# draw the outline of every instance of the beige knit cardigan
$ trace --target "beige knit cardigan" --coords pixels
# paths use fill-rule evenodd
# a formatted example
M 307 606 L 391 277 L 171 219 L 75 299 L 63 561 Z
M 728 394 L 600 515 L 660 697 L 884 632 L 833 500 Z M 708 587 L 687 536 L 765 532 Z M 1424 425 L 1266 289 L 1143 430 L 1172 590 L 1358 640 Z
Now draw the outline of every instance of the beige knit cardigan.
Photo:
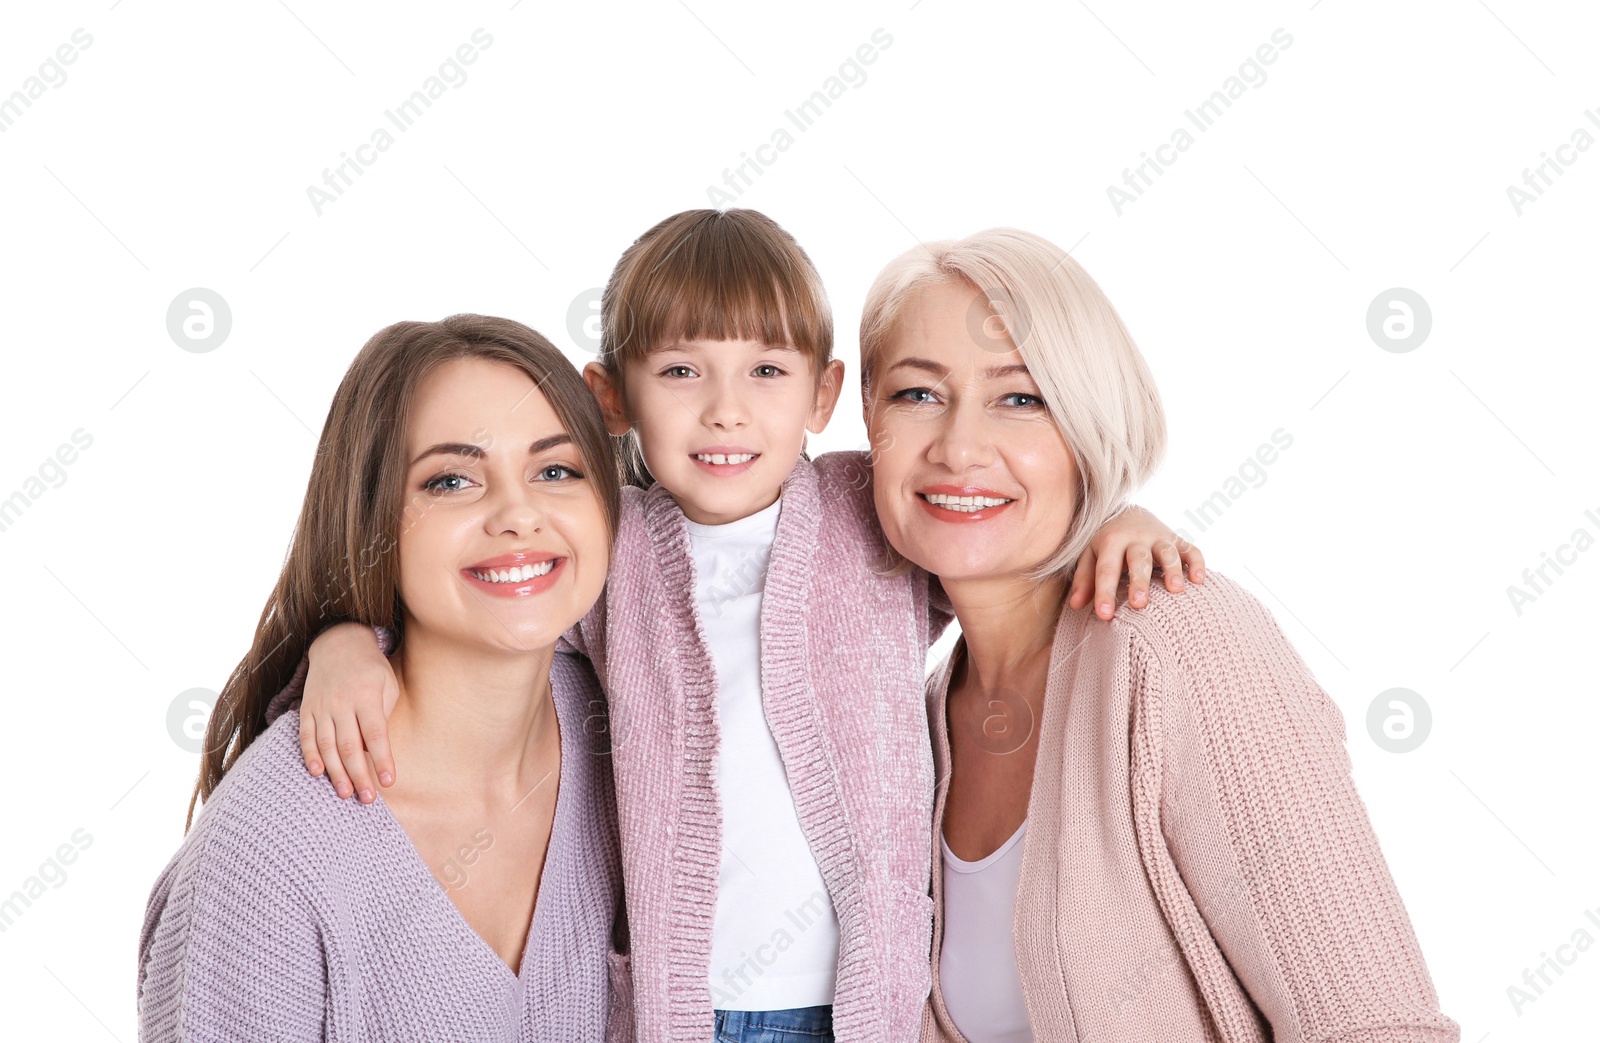
M 1146 610 L 1121 609 L 1110 622 L 1063 607 L 1053 642 L 1012 928 L 1027 1010 L 1036 1040 L 1123 1043 L 1298 1041 L 1325 1043 L 1455 1043 L 1460 1029 L 1441 1012 L 1419 945 L 1349 772 L 1342 717 L 1262 604 L 1232 581 L 1209 569 L 1206 582 L 1173 596 L 1154 583 Z M 938 784 L 934 822 L 942 823 L 951 765 L 945 698 L 959 645 L 927 687 Z M 963 1041 L 945 1007 L 936 966 L 943 930 L 942 864 L 934 835 L 934 979 L 921 1039 L 935 1043 Z

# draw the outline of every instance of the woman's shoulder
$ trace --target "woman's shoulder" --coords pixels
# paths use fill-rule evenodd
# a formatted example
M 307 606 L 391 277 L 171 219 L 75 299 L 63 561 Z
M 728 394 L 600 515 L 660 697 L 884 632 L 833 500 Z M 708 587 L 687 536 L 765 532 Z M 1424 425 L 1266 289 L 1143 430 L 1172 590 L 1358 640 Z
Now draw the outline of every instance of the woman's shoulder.
M 1113 629 L 1127 636 L 1131 654 L 1144 665 L 1135 673 L 1148 679 L 1132 696 L 1136 703 L 1156 693 L 1189 709 L 1179 711 L 1176 704 L 1169 706 L 1191 728 L 1207 721 L 1212 729 L 1238 730 L 1291 722 L 1342 737 L 1344 724 L 1339 708 L 1316 681 L 1310 669 L 1264 604 L 1236 581 L 1208 568 L 1204 584 L 1188 583 L 1181 593 L 1169 593 L 1158 582 L 1151 583 L 1149 605 L 1140 611 L 1122 605 L 1113 620 Z
M 189 834 L 199 840 L 217 834 L 258 849 L 264 856 L 276 858 L 293 854 L 300 845 L 315 845 L 337 837 L 354 840 L 353 834 L 375 825 L 375 807 L 339 798 L 326 774 L 314 777 L 307 772 L 299 745 L 299 708 L 287 710 L 249 744 L 204 803 Z
M 298 706 L 287 710 L 256 736 L 227 773 L 214 796 L 222 795 L 224 790 L 270 790 L 275 795 L 297 801 L 311 799 L 313 795 L 323 789 L 332 792 L 325 776 L 311 776 L 305 770 L 299 742 L 300 710 Z
M 1186 581 L 1183 592 L 1173 593 L 1157 577 L 1150 580 L 1148 605 L 1143 609 L 1135 609 L 1123 602 L 1113 618 L 1112 627 L 1166 645 L 1177 642 L 1187 647 L 1214 642 L 1225 648 L 1263 638 L 1281 637 L 1281 632 L 1271 614 L 1257 598 L 1234 580 L 1208 567 L 1203 584 Z
M 300 908 L 313 904 L 329 875 L 320 868 L 325 852 L 350 848 L 351 832 L 329 826 L 340 813 L 349 814 L 325 777 L 311 777 L 305 770 L 298 747 L 298 708 L 285 712 L 246 748 L 205 802 L 151 891 L 140 951 L 166 920 L 169 930 L 195 930 L 252 914 L 250 910 Z
M 353 861 L 370 850 L 348 831 L 328 830 L 322 804 L 339 804 L 326 779 L 309 777 L 298 760 L 298 710 L 286 712 L 247 747 L 214 790 L 150 891 L 138 941 L 140 1022 L 155 1036 L 171 1039 L 175 1024 L 219 1023 L 235 1014 L 249 1023 L 267 1009 L 282 1015 L 281 1029 L 302 1039 L 295 1021 L 304 1020 L 306 1033 L 320 1020 L 331 950 L 341 946 L 344 933 L 336 912 L 374 890 L 373 874 L 329 865 L 329 859 L 349 856 Z

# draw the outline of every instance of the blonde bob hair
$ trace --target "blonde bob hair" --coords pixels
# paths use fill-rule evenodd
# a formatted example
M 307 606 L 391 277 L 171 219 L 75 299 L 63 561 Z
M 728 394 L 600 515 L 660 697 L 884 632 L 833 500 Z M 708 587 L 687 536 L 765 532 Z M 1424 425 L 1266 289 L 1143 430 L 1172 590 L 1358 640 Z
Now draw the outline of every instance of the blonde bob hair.
M 1155 472 L 1166 447 L 1166 423 L 1154 379 L 1118 314 L 1095 281 L 1066 252 L 1037 234 L 999 227 L 961 239 L 919 244 L 890 262 L 877 277 L 866 297 L 860 328 L 863 405 L 871 416 L 872 380 L 907 304 L 929 286 L 955 279 L 968 283 L 979 296 L 967 323 L 977 349 L 1006 353 L 1014 342 L 1074 460 L 1079 474 L 1074 506 L 1062 544 L 1034 570 L 1037 580 L 1071 571 L 1095 531 L 1126 507 L 1129 495 Z M 891 568 L 904 562 L 890 547 Z M 1000 329 L 1011 339 L 996 338 Z

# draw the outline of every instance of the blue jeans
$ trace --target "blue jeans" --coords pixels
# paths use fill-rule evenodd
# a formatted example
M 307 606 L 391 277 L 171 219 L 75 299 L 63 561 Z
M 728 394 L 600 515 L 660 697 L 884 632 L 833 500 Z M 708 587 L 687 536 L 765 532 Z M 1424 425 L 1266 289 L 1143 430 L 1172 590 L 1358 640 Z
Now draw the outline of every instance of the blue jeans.
M 768 1011 L 715 1010 L 715 1043 L 833 1043 L 831 1004 L 811 1007 Z

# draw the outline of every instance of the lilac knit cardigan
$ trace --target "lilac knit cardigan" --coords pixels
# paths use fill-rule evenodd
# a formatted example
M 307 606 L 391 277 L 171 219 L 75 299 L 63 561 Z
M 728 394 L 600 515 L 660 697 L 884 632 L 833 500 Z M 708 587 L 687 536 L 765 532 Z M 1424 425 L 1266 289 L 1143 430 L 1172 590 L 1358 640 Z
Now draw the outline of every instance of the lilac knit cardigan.
M 841 932 L 832 1025 L 838 1043 L 907 1043 L 917 1038 L 930 985 L 932 760 L 923 694 L 927 648 L 947 618 L 930 599 L 927 574 L 880 575 L 883 541 L 873 505 L 871 471 L 864 453 L 836 453 L 798 462 L 783 483 L 777 532 L 767 569 L 759 625 L 763 708 L 787 771 L 800 822 L 833 902 Z M 721 855 L 720 814 L 712 769 L 718 744 L 715 670 L 695 604 L 696 583 L 685 515 L 660 484 L 647 491 L 627 488 L 606 594 L 570 639 L 590 655 L 609 699 L 633 977 L 634 1011 L 640 1041 L 710 1041 L 714 1027 L 708 982 L 712 928 Z
M 589 665 L 576 655 L 560 654 L 550 668 L 561 735 L 562 761 L 555 817 L 528 946 L 516 975 L 461 916 L 381 797 L 369 806 L 338 798 L 327 778 L 307 775 L 298 745 L 299 712 L 284 712 L 244 751 L 208 800 L 151 893 L 138 947 L 139 1039 L 148 1043 L 437 1043 L 442 1040 L 482 1043 L 563 1043 L 628 1038 L 625 998 L 616 996 L 619 961 L 610 944 L 621 886 L 609 761 L 595 744 L 595 709 L 601 698 Z M 462 840 L 474 844 L 472 823 L 462 823 Z

